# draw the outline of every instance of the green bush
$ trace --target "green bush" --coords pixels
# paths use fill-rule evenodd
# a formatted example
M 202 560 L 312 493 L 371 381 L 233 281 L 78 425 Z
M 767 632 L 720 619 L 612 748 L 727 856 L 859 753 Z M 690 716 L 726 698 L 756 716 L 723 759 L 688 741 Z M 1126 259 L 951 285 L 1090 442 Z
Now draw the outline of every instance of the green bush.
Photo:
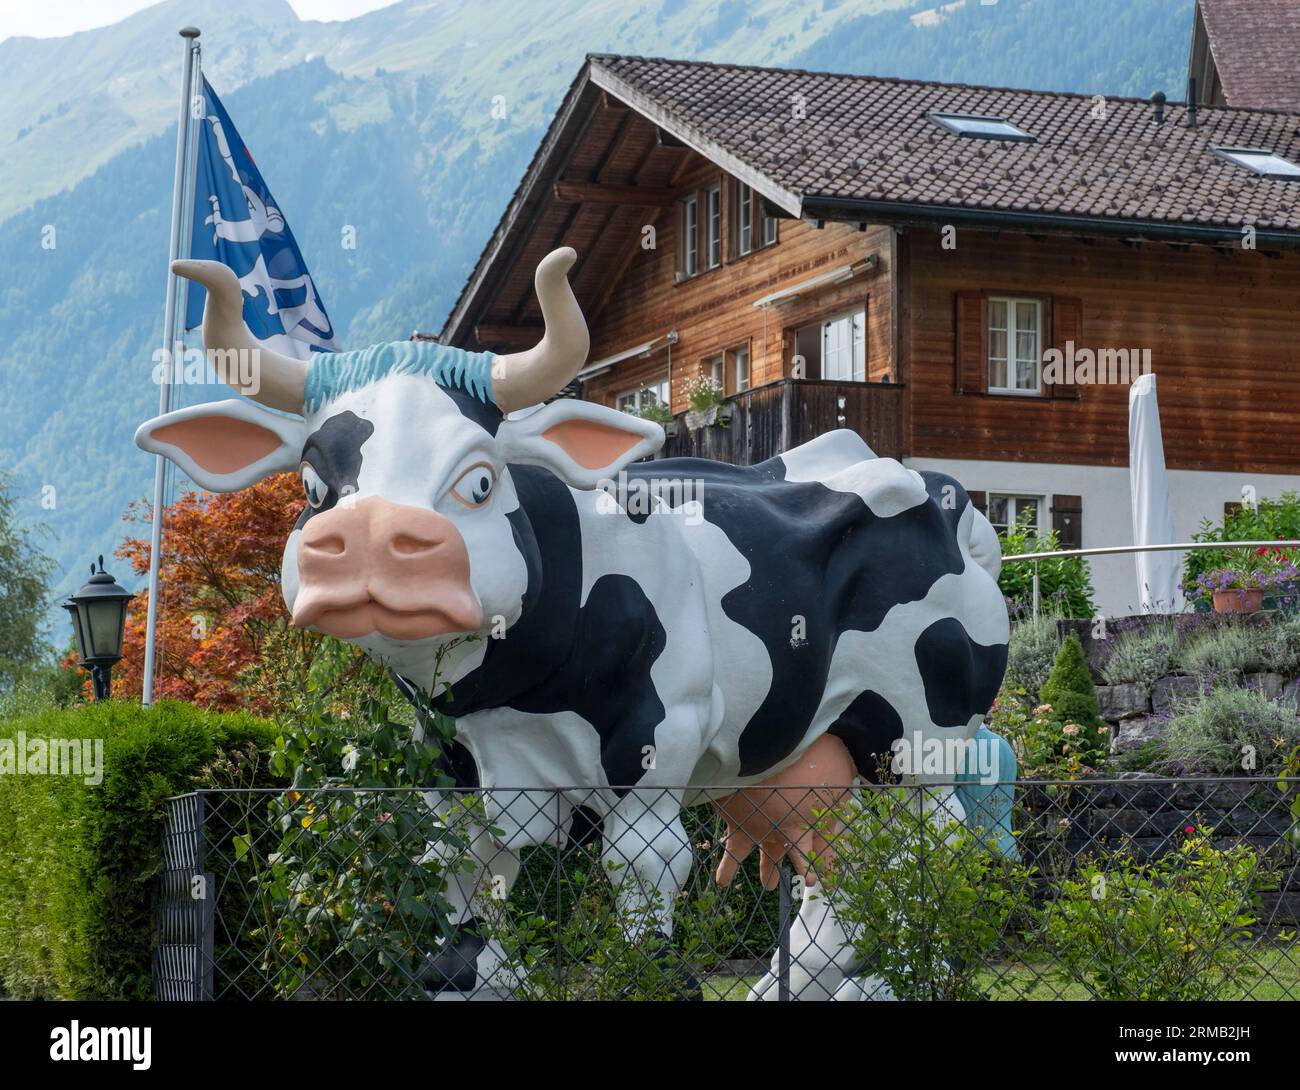
M 1171 622 L 1158 622 L 1121 633 L 1112 641 L 1107 659 L 1100 671 L 1107 684 L 1142 684 L 1149 695 L 1156 680 L 1176 672 L 1182 643 L 1177 626 Z
M 163 800 L 202 786 L 250 786 L 271 781 L 267 757 L 276 734 L 270 725 L 245 714 L 216 714 L 171 701 L 146 709 L 135 703 L 111 702 L 62 708 L 51 704 L 30 714 L 0 719 L 0 741 L 15 748 L 19 739 L 102 740 L 102 782 L 88 785 L 84 776 L 0 774 L 0 898 L 0 980 L 8 993 L 16 996 L 87 1000 L 147 998 L 151 991 L 150 969 L 156 897 L 162 865 Z
M 1031 617 L 1022 618 L 1012 625 L 1004 683 L 1009 689 L 1024 689 L 1035 700 L 1049 676 L 1061 643 L 1058 627 L 1058 614 L 1045 612 L 1036 620 Z
M 1275 879 L 1246 844 L 1216 850 L 1207 830 L 1194 830 L 1176 849 L 1145 865 L 1123 854 L 1086 864 L 1078 876 L 1062 882 L 1056 897 L 1042 909 L 1039 928 L 1045 950 L 1052 956 L 1050 974 L 1065 984 L 1080 983 L 1095 997 L 1106 1000 L 1198 1000 L 1239 997 L 1242 984 L 1260 972 L 1248 945 L 1258 891 Z
M 1181 772 L 1215 775 L 1262 775 L 1280 770 L 1286 755 L 1300 740 L 1300 722 L 1293 713 L 1257 690 L 1232 686 L 1223 686 L 1211 689 L 1181 708 L 1170 721 L 1165 736 L 1167 757 Z
M 1078 556 L 1038 561 L 1041 612 L 1053 612 L 1068 618 L 1087 619 L 1094 617 L 1093 589 L 1086 561 Z M 1004 560 L 998 582 L 1012 613 L 1027 616 L 1032 613 L 1032 595 L 1034 562 L 1008 563 Z M 1003 558 L 1028 553 L 1055 551 L 1061 548 L 1055 531 L 1040 533 L 1023 525 L 1015 525 L 999 536 Z
M 1033 891 L 1030 870 L 990 849 L 981 831 L 920 817 L 914 791 L 889 789 L 863 792 L 860 804 L 844 808 L 842 830 L 836 838 L 834 867 L 839 913 L 856 953 L 869 972 L 884 979 L 898 998 L 909 1000 L 962 1000 L 987 998 L 985 968 L 996 957 L 1029 909 Z
M 1300 671 L 1300 616 L 1291 615 L 1276 619 L 1270 624 L 1252 628 L 1258 643 L 1258 658 L 1264 670 L 1278 673 L 1288 678 L 1294 678 Z
M 1073 742 L 1081 760 L 1090 765 L 1104 759 L 1109 749 L 1109 736 L 1099 714 L 1099 702 L 1078 634 L 1070 632 L 1057 654 L 1051 674 L 1040 693 L 1043 703 L 1050 706 L 1054 716 L 1065 725 L 1067 739 Z M 1071 726 L 1078 726 L 1078 732 L 1068 731 Z
M 1191 536 L 1197 542 L 1300 539 L 1300 494 L 1288 490 L 1275 499 L 1261 499 L 1255 508 L 1244 506 L 1225 516 L 1221 526 L 1204 519 L 1200 531 Z M 1189 600 L 1210 602 L 1210 594 L 1197 590 L 1197 576 L 1215 569 L 1231 566 L 1232 558 L 1229 550 L 1206 549 L 1189 551 L 1184 562 L 1183 584 Z
M 1253 626 L 1233 625 L 1228 624 L 1203 632 L 1190 639 L 1182 650 L 1179 658 L 1182 672 L 1212 683 L 1231 683 L 1245 673 L 1256 672 L 1266 669 L 1266 664 L 1273 656 L 1264 654 L 1261 646 L 1270 638 L 1268 633 Z

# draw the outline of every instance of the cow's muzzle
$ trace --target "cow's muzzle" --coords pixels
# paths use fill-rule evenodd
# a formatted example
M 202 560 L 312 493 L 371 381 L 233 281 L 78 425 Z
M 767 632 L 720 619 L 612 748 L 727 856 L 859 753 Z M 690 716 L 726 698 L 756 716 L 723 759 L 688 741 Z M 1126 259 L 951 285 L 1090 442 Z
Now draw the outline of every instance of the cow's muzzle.
M 417 640 L 444 634 L 471 632 L 482 626 L 482 608 L 470 584 L 469 559 L 464 539 L 451 521 L 433 510 L 395 504 L 378 497 L 369 498 L 313 516 L 302 530 L 298 550 L 299 591 L 293 606 L 293 623 L 343 639 L 356 639 L 376 633 L 399 640 Z

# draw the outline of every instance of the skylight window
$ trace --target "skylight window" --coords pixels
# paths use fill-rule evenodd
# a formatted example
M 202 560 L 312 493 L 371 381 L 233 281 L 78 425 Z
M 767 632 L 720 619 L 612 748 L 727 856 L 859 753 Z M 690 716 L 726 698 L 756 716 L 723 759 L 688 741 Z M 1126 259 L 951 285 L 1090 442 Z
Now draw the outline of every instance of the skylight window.
M 928 115 L 931 119 L 951 131 L 966 136 L 977 138 L 1019 141 L 1033 141 L 1035 137 L 1002 118 L 993 116 L 971 115 L 935 112 Z
M 1267 149 L 1246 147 L 1215 147 L 1211 149 L 1217 154 L 1258 174 L 1270 177 L 1295 179 L 1300 177 L 1300 166 Z

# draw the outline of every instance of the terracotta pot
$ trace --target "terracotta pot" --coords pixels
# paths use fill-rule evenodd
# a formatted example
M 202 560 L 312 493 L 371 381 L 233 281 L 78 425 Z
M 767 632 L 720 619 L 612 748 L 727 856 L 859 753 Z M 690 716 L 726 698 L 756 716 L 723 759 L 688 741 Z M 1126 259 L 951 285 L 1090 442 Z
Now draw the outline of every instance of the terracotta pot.
M 1244 590 L 1230 589 L 1213 592 L 1214 610 L 1219 613 L 1252 613 L 1260 610 L 1263 599 L 1263 589 L 1250 589 Z

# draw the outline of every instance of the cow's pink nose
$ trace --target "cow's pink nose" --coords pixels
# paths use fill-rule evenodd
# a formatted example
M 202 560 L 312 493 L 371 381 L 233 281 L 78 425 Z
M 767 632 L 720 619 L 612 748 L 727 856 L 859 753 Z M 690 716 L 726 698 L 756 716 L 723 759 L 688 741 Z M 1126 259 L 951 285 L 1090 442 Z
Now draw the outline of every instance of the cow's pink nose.
M 398 505 L 378 497 L 369 497 L 350 506 L 336 508 L 308 519 L 299 542 L 299 592 L 294 604 L 293 623 L 345 638 L 355 638 L 375 631 L 400 639 L 418 639 L 433 635 L 477 630 L 483 613 L 470 584 L 469 561 L 464 539 L 450 520 L 430 509 Z

